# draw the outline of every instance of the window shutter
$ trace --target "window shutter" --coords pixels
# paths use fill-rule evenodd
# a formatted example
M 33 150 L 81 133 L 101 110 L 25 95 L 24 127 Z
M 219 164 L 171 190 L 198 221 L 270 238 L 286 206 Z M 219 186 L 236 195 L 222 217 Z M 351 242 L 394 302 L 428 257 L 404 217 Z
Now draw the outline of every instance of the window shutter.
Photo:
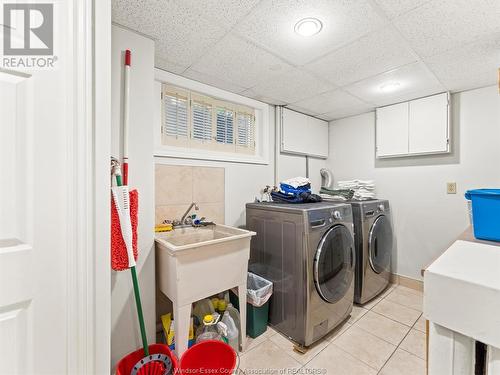
M 233 144 L 234 120 L 234 112 L 223 108 L 217 108 L 216 117 L 216 138 L 217 142 L 227 144 Z
M 165 93 L 164 97 L 165 121 L 163 128 L 164 135 L 179 137 L 188 137 L 188 121 L 187 110 L 188 102 L 187 98 L 175 94 Z
M 193 139 L 204 140 L 208 140 L 212 139 L 212 107 L 211 105 L 196 101 L 192 101 L 193 134 Z
M 253 115 L 246 113 L 237 113 L 237 127 L 238 131 L 237 142 L 238 145 L 250 148 L 254 148 L 254 127 L 255 121 Z

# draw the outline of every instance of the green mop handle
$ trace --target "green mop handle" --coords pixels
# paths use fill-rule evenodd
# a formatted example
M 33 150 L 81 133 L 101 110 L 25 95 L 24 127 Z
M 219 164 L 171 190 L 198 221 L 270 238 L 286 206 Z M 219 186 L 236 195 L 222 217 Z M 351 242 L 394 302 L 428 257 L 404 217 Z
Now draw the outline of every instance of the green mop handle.
M 144 353 L 145 357 L 149 356 L 149 346 L 147 340 L 143 314 L 141 301 L 140 294 L 139 285 L 137 276 L 136 267 L 132 266 L 130 269 L 131 273 L 134 291 L 136 306 L 139 322 Z M 119 173 L 116 177 L 117 186 L 122 186 L 122 179 Z

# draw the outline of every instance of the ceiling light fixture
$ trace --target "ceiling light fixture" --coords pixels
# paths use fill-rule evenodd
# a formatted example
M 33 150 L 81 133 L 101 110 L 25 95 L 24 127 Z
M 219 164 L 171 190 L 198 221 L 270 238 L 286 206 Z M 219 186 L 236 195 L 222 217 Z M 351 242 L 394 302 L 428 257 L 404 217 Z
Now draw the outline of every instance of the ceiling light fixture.
M 297 34 L 307 37 L 312 36 L 320 32 L 323 26 L 320 20 L 316 18 L 305 18 L 300 20 L 295 24 L 295 25 L 294 29 Z
M 395 91 L 399 89 L 401 85 L 399 82 L 389 82 L 384 84 L 379 87 L 380 91 L 387 93 Z

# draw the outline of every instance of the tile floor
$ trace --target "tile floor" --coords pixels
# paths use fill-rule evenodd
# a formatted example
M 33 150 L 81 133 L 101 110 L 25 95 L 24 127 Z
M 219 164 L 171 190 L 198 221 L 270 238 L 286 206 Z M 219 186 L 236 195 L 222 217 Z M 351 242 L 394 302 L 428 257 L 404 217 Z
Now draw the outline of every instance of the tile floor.
M 293 350 L 293 343 L 271 328 L 256 339 L 248 339 L 247 350 L 240 354 L 240 370 L 247 375 L 293 375 L 297 373 L 301 375 L 353 375 L 362 374 L 401 375 L 425 375 L 425 320 L 422 316 L 422 293 L 406 287 L 391 285 L 376 299 L 363 306 L 355 306 L 349 320 L 310 348 L 304 355 Z

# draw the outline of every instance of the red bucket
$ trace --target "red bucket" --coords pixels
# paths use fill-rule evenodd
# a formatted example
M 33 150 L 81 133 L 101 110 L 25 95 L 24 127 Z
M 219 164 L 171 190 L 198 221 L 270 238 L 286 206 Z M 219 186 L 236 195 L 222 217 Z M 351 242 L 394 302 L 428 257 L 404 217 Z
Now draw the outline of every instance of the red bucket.
M 130 375 L 134 365 L 144 357 L 144 351 L 142 348 L 127 355 L 121 359 L 117 366 L 116 375 Z M 173 354 L 167 345 L 163 344 L 153 344 L 149 345 L 149 349 L 150 355 L 157 354 L 164 354 L 168 356 L 172 362 L 172 374 L 177 374 L 178 370 L 178 365 L 177 358 Z
M 236 367 L 237 359 L 236 361 L 237 356 L 232 347 L 220 341 L 212 340 L 206 340 L 208 341 L 203 341 L 189 348 L 182 356 L 180 362 L 180 369 L 181 375 L 201 375 L 205 374 L 216 375 L 227 375 L 232 374 Z

